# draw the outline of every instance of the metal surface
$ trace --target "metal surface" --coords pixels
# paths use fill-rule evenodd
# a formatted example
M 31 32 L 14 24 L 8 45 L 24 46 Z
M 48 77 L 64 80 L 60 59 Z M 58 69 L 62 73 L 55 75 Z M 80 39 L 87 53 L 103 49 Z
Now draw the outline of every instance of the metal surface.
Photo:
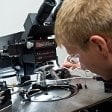
M 85 109 L 89 107 L 91 107 L 95 105 L 110 99 L 112 99 L 112 93 L 105 93 L 104 90 L 104 83 L 99 81 L 99 82 L 95 80 L 89 78 L 85 80 L 86 79 L 76 79 L 74 78 L 71 82 L 72 85 L 76 85 L 77 83 L 81 83 L 83 87 L 77 94 L 69 98 L 61 100 L 49 102 L 23 102 L 22 98 L 17 94 L 13 94 L 12 97 L 12 108 L 6 111 L 2 111 L 5 112 L 78 112 L 80 110 Z M 77 71 L 74 75 L 81 73 L 81 75 L 85 74 L 81 71 Z M 86 84 L 87 85 L 87 89 L 83 86 Z M 91 73 L 88 73 L 88 75 L 91 75 Z M 63 93 L 59 93 L 61 94 L 65 95 Z M 72 73 L 73 75 L 73 72 Z
M 87 83 L 86 81 L 88 88 L 89 89 L 82 88 L 84 89 L 80 90 L 78 94 L 73 96 L 70 98 L 65 99 L 57 101 L 49 102 L 23 102 L 21 98 L 17 95 L 12 95 L 13 102 L 12 107 L 12 111 L 6 111 L 9 112 L 70 112 L 74 111 L 78 112 L 77 111 L 85 108 L 90 107 L 96 104 L 103 102 L 103 101 L 108 99 L 112 99 L 112 93 L 104 93 L 103 83 L 92 80 L 87 80 Z M 83 85 L 84 81 L 81 80 L 80 81 Z M 74 81 L 73 83 L 75 83 Z
M 6 78 L 16 76 L 16 71 L 11 67 L 8 67 L 0 69 L 0 78 Z
M 44 91 L 39 91 L 33 94 L 34 95 L 31 95 L 27 96 L 31 98 L 29 99 L 33 102 L 39 102 L 37 101 L 44 102 L 44 101 L 47 102 L 61 100 L 72 97 L 73 96 L 77 94 L 78 92 L 78 88 L 77 90 L 76 86 L 68 85 L 55 85 L 51 86 L 47 87 L 48 88 Z

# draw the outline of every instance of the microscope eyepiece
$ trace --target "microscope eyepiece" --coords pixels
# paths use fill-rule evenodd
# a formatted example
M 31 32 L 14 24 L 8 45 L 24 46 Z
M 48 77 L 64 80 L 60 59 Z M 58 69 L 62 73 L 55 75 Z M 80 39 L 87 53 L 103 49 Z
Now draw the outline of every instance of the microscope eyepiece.
M 43 24 L 50 14 L 55 5 L 56 5 L 55 0 L 44 0 L 44 1 L 40 8 L 36 17 L 36 21 L 40 24 Z

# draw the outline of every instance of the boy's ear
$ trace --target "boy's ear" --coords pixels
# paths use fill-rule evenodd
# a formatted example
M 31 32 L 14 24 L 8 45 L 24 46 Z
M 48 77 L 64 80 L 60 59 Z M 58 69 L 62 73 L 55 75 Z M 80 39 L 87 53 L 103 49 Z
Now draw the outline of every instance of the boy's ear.
M 104 38 L 98 35 L 94 35 L 90 37 L 89 41 L 96 45 L 98 49 L 102 54 L 107 55 L 107 54 L 109 51 L 108 47 L 107 42 Z

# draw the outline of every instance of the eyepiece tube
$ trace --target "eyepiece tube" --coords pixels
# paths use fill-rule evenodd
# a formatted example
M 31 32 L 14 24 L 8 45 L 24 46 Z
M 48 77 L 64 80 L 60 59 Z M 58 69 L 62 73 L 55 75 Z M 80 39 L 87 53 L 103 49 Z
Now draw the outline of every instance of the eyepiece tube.
M 44 1 L 40 8 L 36 17 L 36 21 L 40 24 L 43 24 L 47 18 L 50 14 L 52 10 L 56 4 L 55 5 L 55 0 L 44 0 Z

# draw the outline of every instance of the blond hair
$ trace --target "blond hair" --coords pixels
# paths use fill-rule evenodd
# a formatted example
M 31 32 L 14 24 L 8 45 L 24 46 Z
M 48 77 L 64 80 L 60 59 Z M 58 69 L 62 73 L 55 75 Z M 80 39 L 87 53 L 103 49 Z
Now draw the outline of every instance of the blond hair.
M 59 45 L 64 45 L 68 44 L 69 46 L 73 46 L 75 47 L 77 45 L 83 48 L 84 48 L 85 44 L 89 39 L 90 36 L 95 35 L 99 35 L 108 37 L 112 37 L 112 0 L 64 0 L 62 5 L 59 11 L 58 12 L 56 19 L 55 26 L 56 41 L 58 44 Z

